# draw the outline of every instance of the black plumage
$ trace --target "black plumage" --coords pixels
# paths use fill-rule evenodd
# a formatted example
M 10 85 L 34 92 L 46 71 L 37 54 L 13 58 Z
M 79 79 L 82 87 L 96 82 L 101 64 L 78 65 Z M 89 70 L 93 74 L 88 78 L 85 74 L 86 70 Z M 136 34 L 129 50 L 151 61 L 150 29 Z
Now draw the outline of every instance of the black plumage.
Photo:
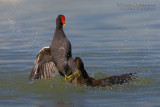
M 63 30 L 63 26 L 65 23 L 65 19 L 64 15 L 58 15 L 57 19 L 56 20 L 56 28 L 51 45 L 49 46 L 51 47 L 45 47 L 41 49 L 36 58 L 34 64 L 34 66 L 31 73 L 29 78 L 30 80 L 39 79 L 47 79 L 53 77 L 56 71 L 57 73 L 57 71 L 63 76 L 72 74 L 72 77 L 67 80 L 69 81 L 76 84 L 85 84 L 91 86 L 106 86 L 116 84 L 128 83 L 134 76 L 132 73 L 108 77 L 103 79 L 96 80 L 93 78 L 89 77 L 85 69 L 84 70 L 84 65 L 82 61 L 79 57 L 75 58 L 75 61 L 72 57 L 71 43 L 70 42 L 67 38 Z M 78 74 L 76 73 L 79 72 Z
M 61 22 L 64 21 L 61 19 L 65 16 L 61 15 L 59 15 L 56 20 L 56 28 L 52 42 L 52 44 L 50 46 L 52 59 L 59 71 L 62 76 L 64 76 L 66 73 L 67 75 L 71 74 L 72 70 L 76 69 L 74 65 L 75 65 L 73 59 L 72 60 L 71 44 L 69 40 L 67 38 L 63 30 L 63 24 L 65 24 Z M 72 64 L 71 64 L 72 66 L 69 66 L 69 62 L 68 61 L 72 62 Z
M 57 19 L 56 20 L 56 28 L 51 45 L 49 46 L 51 47 L 44 48 L 39 52 L 35 60 L 34 66 L 31 73 L 29 78 L 30 80 L 37 79 L 47 79 L 53 77 L 54 74 L 57 70 L 62 76 L 66 75 L 70 75 L 72 72 L 72 71 L 76 69 L 75 63 L 73 57 L 72 59 L 71 45 L 70 41 L 67 38 L 63 30 L 63 25 L 65 25 L 65 16 L 63 15 L 58 15 Z
M 74 72 L 72 75 L 72 76 L 69 80 L 69 82 L 76 84 L 86 84 L 88 86 L 93 86 L 91 87 L 100 86 L 108 86 L 116 84 L 120 84 L 127 83 L 134 79 L 135 77 L 136 76 L 132 73 L 120 75 L 113 76 L 104 78 L 105 79 L 99 79 L 97 80 L 91 77 L 90 78 L 84 67 L 84 65 L 81 59 L 82 58 L 76 57 L 75 60 L 76 65 L 78 70 L 78 72 Z

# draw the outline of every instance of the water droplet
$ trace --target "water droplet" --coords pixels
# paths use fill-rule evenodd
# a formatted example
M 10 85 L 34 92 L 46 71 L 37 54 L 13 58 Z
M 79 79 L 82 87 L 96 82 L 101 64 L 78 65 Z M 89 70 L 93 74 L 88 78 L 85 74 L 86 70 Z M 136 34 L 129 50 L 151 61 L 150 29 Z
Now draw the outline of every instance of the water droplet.
M 54 84 L 51 84 L 51 88 L 54 88 Z

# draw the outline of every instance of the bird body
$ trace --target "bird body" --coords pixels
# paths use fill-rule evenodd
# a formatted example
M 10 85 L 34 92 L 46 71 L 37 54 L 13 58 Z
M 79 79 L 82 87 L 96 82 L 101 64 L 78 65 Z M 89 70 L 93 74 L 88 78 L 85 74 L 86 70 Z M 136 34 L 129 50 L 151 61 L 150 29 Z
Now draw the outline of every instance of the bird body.
M 120 84 L 127 83 L 134 79 L 135 77 L 136 76 L 132 73 L 120 75 L 116 75 L 114 76 L 108 77 L 101 79 L 99 79 L 97 80 L 91 77 L 90 78 L 84 67 L 84 65 L 81 59 L 82 58 L 76 57 L 75 60 L 76 65 L 78 70 L 78 72 L 75 72 L 71 75 L 74 75 L 68 80 L 70 83 L 77 84 L 87 84 L 85 85 L 94 87 L 98 86 L 102 86 L 102 87 L 106 86 L 110 86 L 116 84 Z
M 67 38 L 63 30 L 63 24 L 65 24 L 64 19 L 65 21 L 65 17 L 63 15 L 59 15 L 56 20 L 56 28 L 52 42 L 52 44 L 50 46 L 51 53 L 52 59 L 56 66 L 59 71 L 59 72 L 63 77 L 66 73 L 67 75 L 68 73 L 70 70 L 69 71 L 68 60 L 71 56 L 72 57 L 71 47 L 71 43 L 70 42 Z
M 34 66 L 31 73 L 29 78 L 30 80 L 37 79 L 47 79 L 53 77 L 53 74 L 58 71 L 62 76 L 69 75 L 73 72 L 72 71 L 76 69 L 75 62 L 74 64 L 74 59 L 72 58 L 71 45 L 70 41 L 67 38 L 63 30 L 63 25 L 65 25 L 65 16 L 63 15 L 58 15 L 57 19 L 56 20 L 56 27 L 52 42 L 50 46 L 45 48 L 42 48 L 40 52 L 38 54 L 35 60 Z M 47 73 L 50 72 L 49 74 Z

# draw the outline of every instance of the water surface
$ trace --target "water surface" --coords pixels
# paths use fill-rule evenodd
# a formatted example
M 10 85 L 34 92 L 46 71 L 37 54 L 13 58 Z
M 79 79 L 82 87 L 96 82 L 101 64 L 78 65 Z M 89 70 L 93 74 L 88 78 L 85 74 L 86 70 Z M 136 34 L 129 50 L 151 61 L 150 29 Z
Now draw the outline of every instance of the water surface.
M 158 0 L 140 0 L 142 1 L 134 0 L 103 0 L 99 1 L 93 0 L 78 1 L 68 0 L 31 0 L 33 1 L 25 0 L 0 0 L 0 106 L 59 106 L 88 106 L 110 106 L 115 107 L 119 106 L 126 107 L 156 107 L 160 106 L 160 60 L 160 34 L 159 36 L 160 29 L 160 17 L 159 12 L 160 8 L 160 4 Z M 66 17 L 66 24 L 68 25 L 63 28 L 68 38 L 72 44 L 72 52 L 74 57 L 78 56 L 83 59 L 87 72 L 92 76 L 96 78 L 102 78 L 109 76 L 133 72 L 137 73 L 138 78 L 129 84 L 119 85 L 104 88 L 100 87 L 93 88 L 79 85 L 72 85 L 65 82 L 63 78 L 58 75 L 51 79 L 45 80 L 37 80 L 31 84 L 28 80 L 28 77 L 32 69 L 34 60 L 37 54 L 42 47 L 50 45 L 55 29 L 55 20 L 58 14 L 64 14 Z

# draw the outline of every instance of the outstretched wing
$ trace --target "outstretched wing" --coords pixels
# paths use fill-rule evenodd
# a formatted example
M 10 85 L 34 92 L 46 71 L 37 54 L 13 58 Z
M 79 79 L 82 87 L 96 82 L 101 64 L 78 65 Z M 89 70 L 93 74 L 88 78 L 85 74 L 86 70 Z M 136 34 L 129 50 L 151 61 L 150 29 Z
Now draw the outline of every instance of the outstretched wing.
M 29 78 L 30 80 L 39 79 L 48 79 L 54 76 L 55 72 L 59 71 L 58 70 L 54 63 L 53 63 L 51 55 L 50 49 L 49 47 L 45 47 L 41 49 L 36 58 L 34 64 L 34 66 L 31 73 Z

